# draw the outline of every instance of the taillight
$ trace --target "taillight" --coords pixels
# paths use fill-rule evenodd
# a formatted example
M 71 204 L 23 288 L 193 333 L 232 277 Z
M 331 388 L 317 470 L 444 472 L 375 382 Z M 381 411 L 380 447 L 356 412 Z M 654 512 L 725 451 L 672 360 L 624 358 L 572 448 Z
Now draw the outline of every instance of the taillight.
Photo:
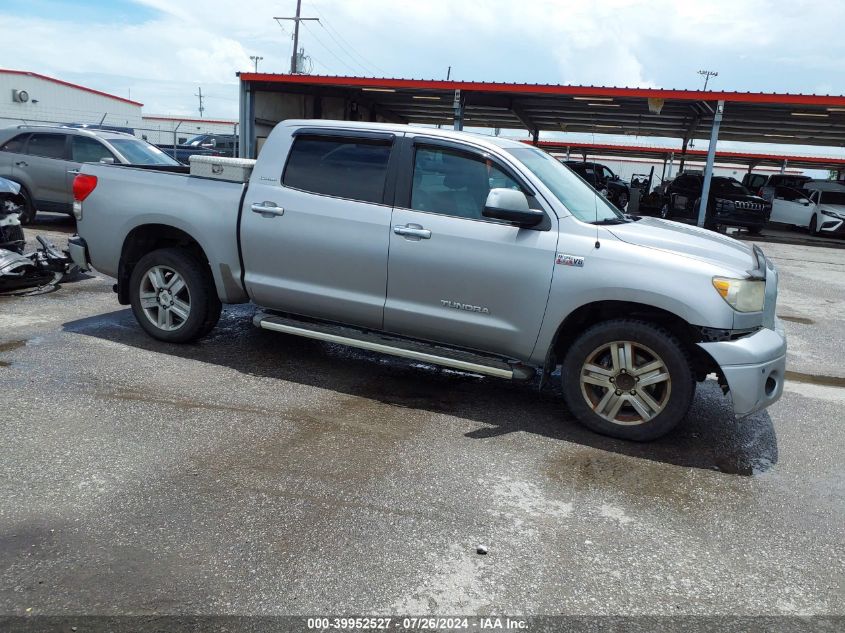
M 85 200 L 96 187 L 98 180 L 96 176 L 85 174 L 77 174 L 74 179 L 72 188 L 74 200 L 81 202 Z
M 82 207 L 82 203 L 97 186 L 97 177 L 92 175 L 84 174 L 77 174 L 74 179 L 72 187 L 74 201 L 72 206 L 74 216 L 77 221 L 81 221 L 83 213 Z

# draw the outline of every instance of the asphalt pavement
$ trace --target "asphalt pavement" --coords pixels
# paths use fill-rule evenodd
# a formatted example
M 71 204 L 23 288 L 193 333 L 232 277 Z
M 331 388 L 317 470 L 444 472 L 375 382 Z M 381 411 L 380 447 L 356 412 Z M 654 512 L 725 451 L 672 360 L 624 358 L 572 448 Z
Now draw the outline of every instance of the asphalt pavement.
M 215 332 L 195 345 L 170 346 L 146 337 L 110 289 L 114 281 L 93 272 L 46 294 L 0 300 L 0 614 L 28 616 L 42 614 L 480 614 L 680 615 L 697 614 L 782 615 L 845 614 L 845 468 L 843 464 L 845 372 L 841 362 L 845 332 L 845 250 L 804 245 L 762 243 L 782 272 L 779 308 L 789 336 L 788 379 L 783 399 L 769 410 L 737 422 L 715 381 L 700 384 L 689 417 L 668 437 L 643 445 L 600 437 L 580 427 L 566 411 L 558 389 L 475 376 L 254 329 L 251 305 L 227 307 Z M 36 227 L 61 244 L 72 225 L 44 221 Z

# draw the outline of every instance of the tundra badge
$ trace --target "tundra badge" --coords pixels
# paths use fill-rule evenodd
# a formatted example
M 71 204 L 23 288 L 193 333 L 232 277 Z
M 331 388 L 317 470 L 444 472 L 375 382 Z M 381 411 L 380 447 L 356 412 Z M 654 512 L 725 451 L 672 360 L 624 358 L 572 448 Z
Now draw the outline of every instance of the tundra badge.
M 460 310 L 476 312 L 484 314 L 489 314 L 489 309 L 485 307 L 481 306 L 477 306 L 469 304 L 453 301 L 445 300 L 441 300 L 441 306 L 448 307 Z

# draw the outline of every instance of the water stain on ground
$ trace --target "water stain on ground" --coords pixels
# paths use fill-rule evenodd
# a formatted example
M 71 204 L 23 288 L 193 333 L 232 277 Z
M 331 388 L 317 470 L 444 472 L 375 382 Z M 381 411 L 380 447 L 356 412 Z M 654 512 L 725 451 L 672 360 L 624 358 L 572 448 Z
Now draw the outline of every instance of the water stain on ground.
M 826 386 L 845 388 L 845 377 L 828 376 L 803 373 L 801 372 L 785 371 L 785 380 L 790 381 Z
M 815 321 L 809 318 L 789 315 L 781 315 L 778 317 L 782 320 L 796 323 L 806 325 L 811 325 L 815 323 Z
M 26 345 L 26 340 L 11 340 L 13 341 L 0 342 L 0 353 L 8 352 L 13 351 L 22 347 Z M 11 361 L 6 361 L 0 360 L 0 367 L 7 367 L 11 365 Z

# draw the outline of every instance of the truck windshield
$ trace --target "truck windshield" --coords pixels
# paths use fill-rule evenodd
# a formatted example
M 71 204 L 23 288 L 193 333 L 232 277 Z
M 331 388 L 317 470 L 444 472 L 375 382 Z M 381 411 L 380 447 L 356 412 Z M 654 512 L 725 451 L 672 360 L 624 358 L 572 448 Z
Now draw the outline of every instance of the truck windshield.
M 130 164 L 141 165 L 179 165 L 180 163 L 173 159 L 158 148 L 150 144 L 140 140 L 134 139 L 109 139 L 109 143 L 123 156 L 128 160 Z
M 737 180 L 730 178 L 723 178 L 717 177 L 712 179 L 712 183 L 711 187 L 714 193 L 719 194 L 751 195 L 751 192 Z
M 546 152 L 532 147 L 526 147 L 506 150 L 530 170 L 560 201 L 575 217 L 582 221 L 590 223 L 606 223 L 625 222 L 624 216 L 603 197 L 580 177 Z

